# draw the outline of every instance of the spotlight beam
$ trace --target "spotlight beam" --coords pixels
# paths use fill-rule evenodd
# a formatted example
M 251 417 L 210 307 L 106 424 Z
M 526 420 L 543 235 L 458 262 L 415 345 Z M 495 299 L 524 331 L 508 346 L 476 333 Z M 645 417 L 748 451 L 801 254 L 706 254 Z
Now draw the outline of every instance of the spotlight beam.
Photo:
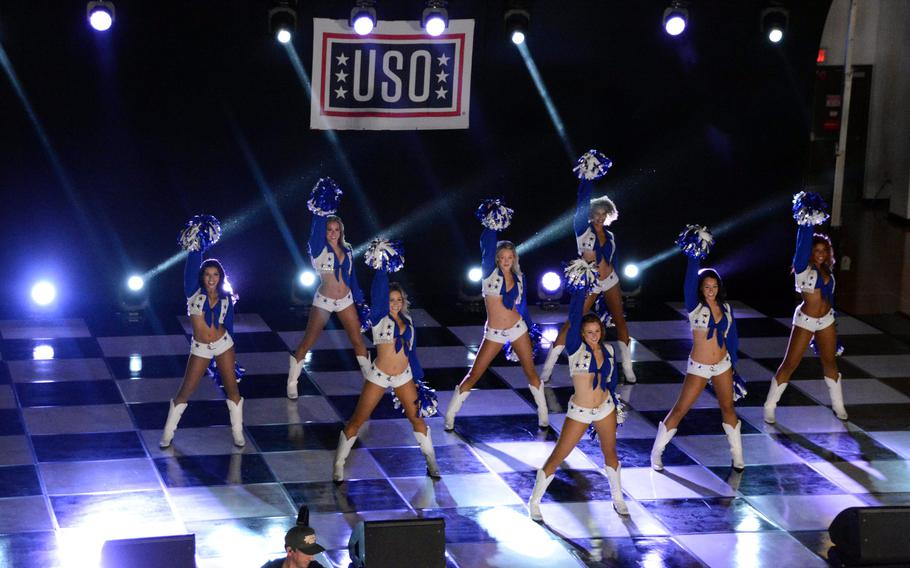
M 574 163 L 578 156 L 569 139 L 563 122 L 534 61 L 527 46 L 527 42 L 522 42 L 516 46 L 543 101 L 547 111 L 561 141 L 570 163 Z
M 349 182 L 349 186 L 361 209 L 358 214 L 367 221 L 368 227 L 372 233 L 377 233 L 380 228 L 373 209 L 353 166 L 347 156 L 334 130 L 325 128 L 322 132 L 330 142 L 341 165 L 341 170 Z M 292 65 L 297 74 L 307 98 L 309 99 L 312 91 L 309 77 L 305 70 L 293 45 L 289 43 L 284 46 Z
M 358 256 L 366 250 L 372 240 L 378 238 L 390 238 L 399 239 L 405 235 L 432 220 L 438 218 L 438 214 L 449 210 L 453 202 L 460 196 L 460 192 L 453 192 L 422 206 L 418 209 L 410 212 L 407 217 L 376 233 L 366 241 L 356 246 L 353 255 Z

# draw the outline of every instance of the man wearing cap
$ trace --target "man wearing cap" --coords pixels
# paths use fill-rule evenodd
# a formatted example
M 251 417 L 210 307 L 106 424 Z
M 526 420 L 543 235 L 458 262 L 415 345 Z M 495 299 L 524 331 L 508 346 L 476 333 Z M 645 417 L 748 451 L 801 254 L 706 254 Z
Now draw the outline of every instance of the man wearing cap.
M 297 525 L 286 532 L 285 543 L 286 557 L 273 560 L 264 564 L 261 568 L 324 568 L 320 563 L 314 560 L 314 556 L 324 551 L 323 547 L 316 542 L 315 530 L 309 526 Z

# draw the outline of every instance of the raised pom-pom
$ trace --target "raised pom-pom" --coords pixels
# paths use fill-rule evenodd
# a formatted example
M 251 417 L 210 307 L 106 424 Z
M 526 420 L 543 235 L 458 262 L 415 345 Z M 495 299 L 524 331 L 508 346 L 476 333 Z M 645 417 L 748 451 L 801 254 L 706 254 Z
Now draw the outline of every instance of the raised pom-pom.
M 181 231 L 178 237 L 178 245 L 185 251 L 205 251 L 213 245 L 217 243 L 221 236 L 221 228 L 219 220 L 211 215 L 199 214 L 201 215 L 195 215 L 189 220 Z
M 341 189 L 335 181 L 331 178 L 320 178 L 312 189 L 311 196 L 307 203 L 308 209 L 316 215 L 321 216 L 335 215 L 339 207 L 340 199 L 343 193 Z
M 436 391 L 428 386 L 424 381 L 414 378 L 413 380 L 417 389 L 417 397 L 416 401 L 418 415 L 424 418 L 428 418 L 437 414 L 438 410 L 438 401 Z M 404 414 L 405 410 L 399 398 L 395 395 L 393 390 L 393 400 L 394 408 L 401 409 Z
M 793 216 L 799 225 L 804 226 L 815 226 L 824 223 L 829 217 L 827 204 L 819 193 L 802 191 L 794 195 L 793 200 Z
M 370 307 L 365 301 L 360 303 L 355 303 L 356 310 L 361 324 L 361 332 L 365 333 L 372 327 L 372 323 L 370 319 Z
M 598 272 L 596 262 L 589 262 L 579 258 L 567 263 L 564 270 L 565 280 L 565 288 L 571 292 L 581 292 L 588 293 L 596 283 L 598 278 Z
M 577 161 L 576 165 L 573 169 L 579 179 L 590 180 L 596 180 L 604 176 L 612 165 L 612 161 L 602 153 L 595 149 L 590 149 L 581 156 Z
M 377 238 L 372 241 L 366 250 L 364 258 L 367 265 L 376 270 L 380 270 L 391 273 L 396 272 L 403 267 L 405 259 L 403 246 L 400 241 L 391 241 Z
M 500 231 L 505 229 L 510 225 L 514 211 L 503 204 L 500 199 L 485 199 L 476 210 L 475 215 L 481 222 L 483 226 L 494 231 Z
M 224 387 L 222 377 L 218 370 L 215 358 L 213 357 L 207 369 L 207 371 L 213 382 L 216 386 L 223 389 Z M 235 358 L 235 367 L 234 369 L 236 382 L 239 384 L 246 373 L 246 369 Z
M 542 351 L 542 341 L 543 337 L 541 328 L 538 324 L 533 323 L 529 326 L 528 333 L 532 346 L 532 358 L 536 359 Z M 506 359 L 513 362 L 520 362 L 518 355 L 515 352 L 512 346 L 511 342 L 507 342 L 504 347 Z
M 690 224 L 680 233 L 676 241 L 676 245 L 689 257 L 697 259 L 705 259 L 714 243 L 713 237 L 705 226 Z

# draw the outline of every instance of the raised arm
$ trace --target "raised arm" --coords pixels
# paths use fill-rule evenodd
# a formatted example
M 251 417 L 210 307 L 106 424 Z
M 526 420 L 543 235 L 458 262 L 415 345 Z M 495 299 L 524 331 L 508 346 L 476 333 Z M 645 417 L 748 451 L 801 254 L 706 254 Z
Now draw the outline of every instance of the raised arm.
M 578 195 L 576 205 L 576 209 L 573 222 L 574 230 L 576 235 L 581 235 L 587 228 L 589 221 L 589 206 L 593 185 L 593 181 L 582 179 L 579 184 L 578 191 Z
M 814 227 L 809 225 L 798 225 L 795 253 L 793 259 L 793 268 L 796 273 L 800 273 L 807 268 L 812 248 L 812 242 Z
M 194 251 L 188 251 L 185 265 L 184 276 L 184 285 L 185 295 L 187 298 L 193 295 L 199 287 L 198 276 L 200 267 L 202 263 L 202 252 L 198 250 Z
M 308 243 L 310 256 L 315 257 L 319 255 L 326 246 L 326 237 L 325 239 L 327 222 L 325 216 L 317 215 L 313 215 L 313 219 L 311 227 L 311 231 Z
M 698 274 L 700 267 L 700 260 L 689 255 L 684 285 L 684 290 L 685 306 L 687 310 L 691 312 L 698 304 Z
M 483 278 L 486 278 L 496 268 L 496 255 L 497 233 L 489 228 L 484 228 L 481 235 L 480 242 L 481 253 L 482 271 Z
M 371 287 L 371 309 L 370 316 L 371 322 L 375 325 L 389 313 L 389 286 L 388 273 L 382 270 L 375 271 Z
M 575 353 L 581 345 L 582 341 L 581 332 L 581 322 L 583 315 L 584 301 L 586 297 L 586 292 L 572 292 L 569 309 L 569 320 L 570 326 L 566 336 L 566 348 L 568 354 Z

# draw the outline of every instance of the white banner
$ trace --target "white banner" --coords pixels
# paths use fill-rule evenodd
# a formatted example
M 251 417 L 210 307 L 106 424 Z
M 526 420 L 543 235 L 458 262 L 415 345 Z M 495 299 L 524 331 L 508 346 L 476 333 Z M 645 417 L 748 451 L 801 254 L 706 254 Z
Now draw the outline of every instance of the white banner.
M 445 33 L 437 37 L 428 36 L 417 21 L 379 21 L 370 36 L 358 36 L 346 21 L 315 18 L 314 22 L 311 109 L 311 129 L 363 130 L 464 129 L 469 127 L 470 89 L 474 20 L 451 20 Z

